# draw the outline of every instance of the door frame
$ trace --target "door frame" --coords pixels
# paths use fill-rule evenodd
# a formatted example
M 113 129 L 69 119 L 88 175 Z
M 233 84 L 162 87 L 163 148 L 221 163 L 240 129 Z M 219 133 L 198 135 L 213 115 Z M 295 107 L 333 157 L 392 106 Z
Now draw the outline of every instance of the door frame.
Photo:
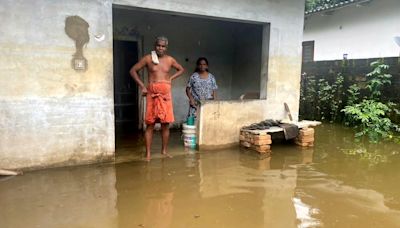
M 123 27 L 115 31 L 113 27 L 113 40 L 124 41 L 128 41 L 137 42 L 138 46 L 138 60 L 140 60 L 143 56 L 143 36 L 142 36 L 136 32 L 134 34 L 131 29 L 127 27 Z M 144 97 L 142 96 L 141 95 L 141 91 L 139 87 L 137 96 L 138 98 L 138 113 L 138 126 L 137 126 L 139 130 L 144 129 L 145 101 Z M 145 77 L 145 73 L 144 69 L 140 71 L 143 77 L 143 81 L 146 85 L 147 81 L 147 77 Z

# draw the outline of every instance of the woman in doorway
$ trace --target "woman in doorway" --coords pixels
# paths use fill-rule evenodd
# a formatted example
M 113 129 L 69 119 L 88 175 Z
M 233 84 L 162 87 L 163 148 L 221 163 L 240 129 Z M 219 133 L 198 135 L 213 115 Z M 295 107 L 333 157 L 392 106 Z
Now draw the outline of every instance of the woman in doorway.
M 189 99 L 189 110 L 188 117 L 197 117 L 197 110 L 201 100 L 215 100 L 217 97 L 216 91 L 218 88 L 215 78 L 210 72 L 209 74 L 208 65 L 208 60 L 204 57 L 200 57 L 196 63 L 196 68 L 194 72 L 191 76 L 187 84 L 186 93 Z

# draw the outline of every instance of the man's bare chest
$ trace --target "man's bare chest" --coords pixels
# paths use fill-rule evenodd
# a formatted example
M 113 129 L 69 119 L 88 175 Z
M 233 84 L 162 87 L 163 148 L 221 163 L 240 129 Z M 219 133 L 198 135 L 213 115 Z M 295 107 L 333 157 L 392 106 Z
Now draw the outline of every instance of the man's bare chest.
M 148 65 L 148 68 L 149 72 L 166 72 L 166 73 L 170 71 L 171 67 L 171 64 L 169 62 L 165 61 L 160 61 L 160 63 L 159 64 L 155 64 L 151 63 Z

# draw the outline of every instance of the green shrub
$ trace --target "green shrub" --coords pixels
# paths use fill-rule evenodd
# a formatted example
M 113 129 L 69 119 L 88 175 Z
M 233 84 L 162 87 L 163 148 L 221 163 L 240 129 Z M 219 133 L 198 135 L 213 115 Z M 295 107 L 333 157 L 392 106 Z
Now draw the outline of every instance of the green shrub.
M 388 115 L 394 111 L 394 104 L 392 103 L 385 104 L 380 101 L 381 91 L 384 86 L 391 83 L 390 79 L 392 76 L 387 73 L 389 66 L 384 64 L 380 61 L 376 61 L 370 64 L 374 68 L 373 71 L 367 74 L 367 80 L 368 80 L 366 88 L 369 92 L 369 96 L 365 97 L 359 102 L 360 89 L 356 85 L 352 85 L 348 90 L 349 94 L 349 98 L 346 107 L 341 111 L 345 113 L 345 120 L 347 125 L 354 126 L 357 131 L 355 135 L 358 139 L 366 135 L 370 141 L 375 143 L 383 139 L 389 139 L 393 138 L 393 132 L 399 130 L 399 127 L 391 121 Z

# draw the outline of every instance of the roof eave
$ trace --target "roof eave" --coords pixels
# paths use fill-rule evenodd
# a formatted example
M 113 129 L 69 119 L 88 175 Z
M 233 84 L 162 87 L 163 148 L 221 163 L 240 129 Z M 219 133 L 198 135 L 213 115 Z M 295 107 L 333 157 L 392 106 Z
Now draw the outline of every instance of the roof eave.
M 334 11 L 348 6 L 355 5 L 355 4 L 360 5 L 369 3 L 374 0 L 348 0 L 346 1 L 332 5 L 327 7 L 323 7 L 305 12 L 305 16 L 309 16 L 325 12 L 330 11 Z

